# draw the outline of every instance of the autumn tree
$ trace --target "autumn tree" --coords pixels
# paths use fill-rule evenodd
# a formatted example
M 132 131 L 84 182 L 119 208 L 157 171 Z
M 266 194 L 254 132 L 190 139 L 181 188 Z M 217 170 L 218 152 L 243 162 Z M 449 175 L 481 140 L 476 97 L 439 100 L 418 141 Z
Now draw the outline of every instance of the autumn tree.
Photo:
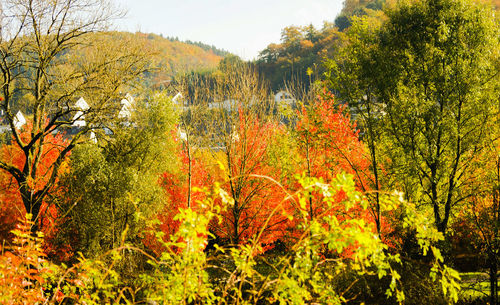
M 178 146 L 175 151 L 175 155 L 178 159 L 179 167 L 162 173 L 159 184 L 165 191 L 165 203 L 161 211 L 157 216 L 159 224 L 153 226 L 154 230 L 162 232 L 164 241 L 168 241 L 171 237 L 177 233 L 180 224 L 180 220 L 174 220 L 179 213 L 181 209 L 191 209 L 200 213 L 204 212 L 204 206 L 200 206 L 200 202 L 206 199 L 206 192 L 211 190 L 217 177 L 214 177 L 214 168 L 207 164 L 207 159 L 210 160 L 209 154 L 200 152 L 190 154 L 185 147 L 186 143 L 180 139 L 176 141 Z M 156 252 L 160 251 L 162 246 L 158 243 L 153 234 L 147 236 L 144 242 L 151 249 Z
M 294 152 L 298 155 L 295 159 L 296 164 L 295 171 L 303 172 L 307 178 L 321 178 L 326 184 L 334 181 L 339 174 L 348 173 L 353 175 L 358 189 L 367 192 L 371 190 L 370 182 L 372 174 L 369 168 L 370 163 L 365 145 L 360 141 L 358 131 L 344 107 L 336 105 L 332 94 L 326 90 L 310 96 L 307 106 L 303 106 L 299 113 L 298 121 L 294 133 L 296 147 Z M 321 194 L 311 193 L 308 199 L 306 213 L 311 220 L 321 216 L 326 212 L 325 207 L 320 204 L 322 198 Z M 370 207 L 371 216 L 368 221 L 376 224 L 377 231 L 380 232 L 380 218 L 375 205 Z M 359 215 L 352 211 L 336 211 L 332 210 L 327 213 L 339 213 L 339 220 L 349 213 L 353 217 L 364 217 L 368 215 Z M 336 197 L 339 202 L 343 199 L 343 193 L 339 192 Z
M 149 220 L 155 218 L 157 213 L 163 210 L 166 204 L 173 205 L 165 199 L 165 193 L 159 182 L 163 173 L 174 171 L 176 166 L 175 147 L 172 137 L 177 120 L 176 111 L 168 97 L 163 94 L 153 96 L 149 101 L 137 101 L 128 123 L 115 126 L 112 135 L 101 135 L 97 143 L 88 143 L 74 149 L 69 162 L 71 170 L 60 179 L 65 191 L 59 202 L 62 211 L 66 216 L 60 241 L 72 245 L 74 251 L 79 251 L 88 256 L 95 256 L 119 246 L 123 238 L 137 246 L 141 246 L 144 230 Z M 124 232 L 129 232 L 124 238 Z
M 4 100 L 0 105 L 5 114 L 13 139 L 13 143 L 19 147 L 25 160 L 19 166 L 6 160 L 0 160 L 0 168 L 9 173 L 16 181 L 26 211 L 32 213 L 36 219 L 39 215 L 42 202 L 53 186 L 59 174 L 61 165 L 71 150 L 83 141 L 83 137 L 90 129 L 99 128 L 115 115 L 119 106 L 118 97 L 124 85 L 136 79 L 145 69 L 144 53 L 148 49 L 141 48 L 128 41 L 107 41 L 105 32 L 90 36 L 91 33 L 105 30 L 110 21 L 121 15 L 107 0 L 83 0 L 71 1 L 67 0 L 45 1 L 41 0 L 23 1 L 8 0 L 2 2 L 0 49 L 0 90 Z M 59 150 L 57 156 L 49 166 L 49 170 L 42 173 L 39 168 L 49 134 L 61 132 L 84 116 L 87 123 Z M 22 110 L 27 116 L 31 129 L 28 137 L 23 137 L 16 126 L 15 115 L 18 110 Z M 90 107 L 83 111 L 73 105 L 80 96 L 84 96 Z M 42 178 L 42 174 L 47 176 L 45 185 L 38 190 L 33 183 Z
M 2 229 L 0 231 L 0 242 L 9 244 L 11 242 L 10 231 L 14 229 L 19 220 L 23 219 L 26 212 L 22 199 L 19 195 L 19 188 L 18 184 L 15 180 L 8 172 L 2 171 L 0 174 L 0 184 L 2 187 L 0 190 L 0 221 Z M 43 152 L 40 156 L 38 167 L 40 178 L 32 182 L 34 190 L 38 191 L 44 188 L 50 176 L 48 173 L 51 169 L 51 165 L 57 158 L 62 148 L 67 145 L 66 141 L 61 134 L 54 135 L 48 134 L 43 145 Z M 49 197 L 56 194 L 61 195 L 61 190 L 57 187 L 58 179 L 55 180 L 56 193 L 53 191 L 48 197 L 43 200 L 41 207 L 41 211 L 46 211 L 50 210 L 50 213 L 44 213 L 37 221 L 40 229 L 49 238 L 53 238 L 56 232 L 57 216 L 57 208 L 52 203 Z M 24 165 L 24 156 L 21 149 L 15 143 L 10 144 L 5 144 L 0 147 L 0 159 L 20 168 Z M 28 138 L 30 133 L 30 125 L 19 135 L 24 139 Z M 68 168 L 66 160 L 61 166 L 60 171 L 64 173 Z
M 284 194 L 275 188 L 269 177 L 275 177 L 278 173 L 274 170 L 268 159 L 269 147 L 274 134 L 280 130 L 270 117 L 273 107 L 272 102 L 269 98 L 265 85 L 253 68 L 240 62 L 223 66 L 215 75 L 207 93 L 206 106 L 208 110 L 203 127 L 197 127 L 210 139 L 205 144 L 212 156 L 212 162 L 219 171 L 214 174 L 215 180 L 221 182 L 231 199 L 226 211 L 222 213 L 223 220 L 221 224 L 213 223 L 212 229 L 214 233 L 229 244 L 236 245 L 247 241 L 263 230 L 261 242 L 269 244 L 277 239 L 276 232 L 283 218 L 272 210 L 284 199 Z
M 445 232 L 454 207 L 468 198 L 471 194 L 467 192 L 465 173 L 471 170 L 472 160 L 482 148 L 487 128 L 487 123 L 491 118 L 491 104 L 497 99 L 494 86 L 498 80 L 498 25 L 492 9 L 474 1 L 450 0 L 430 0 L 402 4 L 387 12 L 388 18 L 374 34 L 361 31 L 358 36 L 369 49 L 350 53 L 361 65 L 361 75 L 352 86 L 354 94 L 344 96 L 352 102 L 361 101 L 365 116 L 379 112 L 378 118 L 384 130 L 379 134 L 387 136 L 383 142 L 387 145 L 385 151 L 391 167 L 388 172 L 392 181 L 405 192 L 408 199 L 431 208 L 434 215 L 436 226 L 440 232 Z
M 230 154 L 226 154 L 223 173 L 223 178 L 226 179 L 227 190 L 232 200 L 227 211 L 223 212 L 224 221 L 216 227 L 218 235 L 234 244 L 244 243 L 250 239 L 259 235 L 261 230 L 263 231 L 258 242 L 269 245 L 286 235 L 287 219 L 284 215 L 288 212 L 286 208 L 285 193 L 276 182 L 280 174 L 278 170 L 270 161 L 268 155 L 273 138 L 280 132 L 279 126 L 272 123 L 263 123 L 251 115 L 241 113 L 240 122 L 234 131 L 230 150 Z

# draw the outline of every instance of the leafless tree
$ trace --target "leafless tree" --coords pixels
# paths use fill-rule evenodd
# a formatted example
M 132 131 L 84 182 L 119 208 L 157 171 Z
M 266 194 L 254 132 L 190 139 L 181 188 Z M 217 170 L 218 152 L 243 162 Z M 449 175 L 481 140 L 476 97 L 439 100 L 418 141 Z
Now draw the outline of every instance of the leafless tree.
M 19 168 L 4 160 L 0 162 L 0 168 L 11 174 L 17 182 L 26 211 L 37 217 L 43 200 L 54 185 L 62 162 L 71 150 L 83 140 L 83 135 L 110 118 L 119 106 L 118 96 L 127 84 L 137 79 L 147 66 L 143 49 L 130 41 L 112 39 L 112 34 L 106 31 L 113 20 L 124 15 L 107 0 L 3 0 L 0 21 L 1 34 L 0 39 L 0 91 L 3 97 L 0 107 L 4 112 L 12 134 L 14 145 L 18 145 L 25 157 L 25 165 Z M 85 116 L 86 125 L 70 138 L 68 144 L 60 148 L 57 159 L 51 166 L 46 184 L 40 189 L 35 189 L 30 181 L 35 181 L 40 178 L 37 170 L 44 148 L 47 135 L 59 132 L 81 118 Z M 21 136 L 21 131 L 15 127 L 15 114 L 20 108 L 27 113 L 27 136 Z M 83 111 L 74 106 L 75 101 L 82 96 L 88 101 L 89 108 Z

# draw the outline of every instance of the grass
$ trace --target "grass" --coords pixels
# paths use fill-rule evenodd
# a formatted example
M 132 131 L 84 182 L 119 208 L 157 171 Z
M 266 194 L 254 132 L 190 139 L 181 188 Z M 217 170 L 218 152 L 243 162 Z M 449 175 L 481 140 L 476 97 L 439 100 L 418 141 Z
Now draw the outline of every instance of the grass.
M 459 298 L 463 300 L 474 300 L 484 298 L 488 296 L 490 287 L 489 278 L 487 273 L 481 272 L 466 272 L 460 274 L 462 281 L 461 285 L 462 289 Z

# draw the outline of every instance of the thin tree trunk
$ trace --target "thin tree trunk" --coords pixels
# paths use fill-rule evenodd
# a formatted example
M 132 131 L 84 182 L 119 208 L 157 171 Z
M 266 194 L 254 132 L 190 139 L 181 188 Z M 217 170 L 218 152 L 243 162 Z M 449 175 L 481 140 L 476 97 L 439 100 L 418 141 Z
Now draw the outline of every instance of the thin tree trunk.
M 488 261 L 489 259 L 489 268 L 490 290 L 490 304 L 493 305 L 497 305 L 498 303 L 497 297 L 498 295 L 498 289 L 497 285 L 498 281 L 497 274 L 498 270 L 497 259 L 495 253 L 492 251 L 490 251 Z
M 188 190 L 187 207 L 189 208 L 191 207 L 191 203 L 192 183 L 192 159 L 189 141 L 186 141 L 187 150 L 188 158 Z

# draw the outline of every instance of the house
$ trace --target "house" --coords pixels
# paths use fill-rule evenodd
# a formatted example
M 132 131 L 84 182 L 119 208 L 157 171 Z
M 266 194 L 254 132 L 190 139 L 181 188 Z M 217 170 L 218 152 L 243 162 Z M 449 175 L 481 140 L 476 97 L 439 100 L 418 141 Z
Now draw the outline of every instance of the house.
M 173 102 L 177 104 L 181 103 L 183 98 L 183 96 L 181 92 L 178 92 L 172 99 Z
M 275 100 L 276 104 L 285 104 L 290 105 L 295 104 L 296 100 L 290 93 L 284 90 L 282 90 L 275 94 Z
M 75 104 L 74 107 L 77 109 L 85 111 L 89 109 L 90 108 L 86 101 L 82 98 L 84 97 L 80 97 Z
M 128 93 L 127 93 L 124 99 L 121 100 L 120 105 L 121 103 L 121 108 L 118 114 L 118 118 L 128 120 L 130 120 L 132 111 L 134 107 L 135 103 L 135 101 L 133 97 Z
M 93 143 L 97 143 L 97 139 L 96 134 L 92 131 L 91 130 L 89 138 Z
M 78 110 L 73 117 L 72 121 L 73 121 L 72 127 L 82 127 L 86 126 L 85 117 L 84 112 L 88 110 L 90 108 L 86 101 L 81 96 L 80 99 L 76 102 L 74 106 Z
M 26 120 L 24 116 L 21 111 L 18 111 L 14 118 L 13 123 L 15 128 L 18 129 L 19 129 L 26 124 L 27 121 Z

